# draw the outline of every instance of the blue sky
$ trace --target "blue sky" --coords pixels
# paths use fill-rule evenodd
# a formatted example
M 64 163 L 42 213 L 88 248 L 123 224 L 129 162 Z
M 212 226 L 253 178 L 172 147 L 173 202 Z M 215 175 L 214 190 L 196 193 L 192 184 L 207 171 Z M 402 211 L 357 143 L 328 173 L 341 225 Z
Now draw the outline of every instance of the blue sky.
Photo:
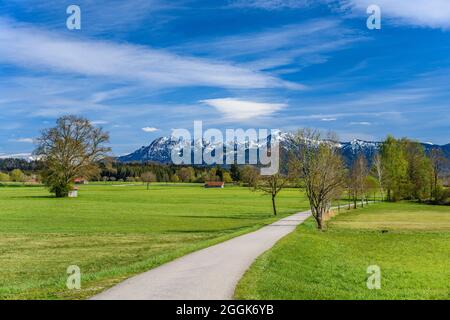
M 224 128 L 262 128 L 292 130 L 302 127 L 312 127 L 336 131 L 342 140 L 354 139 L 379 140 L 390 134 L 441 144 L 450 143 L 450 1 L 444 0 L 252 0 L 196 1 L 182 0 L 76 1 L 52 0 L 44 1 L 0 0 L 0 154 L 28 153 L 33 150 L 33 141 L 41 129 L 51 126 L 57 117 L 66 114 L 83 115 L 110 132 L 113 151 L 117 156 L 128 153 L 162 135 L 170 135 L 172 128 L 192 128 L 194 120 L 203 120 L 205 127 Z M 67 30 L 66 25 L 66 7 L 75 3 L 81 7 L 81 30 Z M 368 30 L 366 8 L 371 4 L 378 4 L 382 11 L 382 30 Z

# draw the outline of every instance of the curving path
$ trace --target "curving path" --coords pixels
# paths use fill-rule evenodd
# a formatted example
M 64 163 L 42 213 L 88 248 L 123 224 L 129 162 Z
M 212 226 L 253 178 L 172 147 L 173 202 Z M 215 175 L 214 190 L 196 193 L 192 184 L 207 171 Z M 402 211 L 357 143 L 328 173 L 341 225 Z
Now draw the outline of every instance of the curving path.
M 256 258 L 269 249 L 280 239 L 291 232 L 310 215 L 310 210 L 289 216 L 249 234 L 243 235 L 221 243 L 187 255 L 148 271 L 128 279 L 121 283 L 91 298 L 95 300 L 202 300 L 219 300 L 232 299 L 236 285 L 245 272 L 249 268 Z

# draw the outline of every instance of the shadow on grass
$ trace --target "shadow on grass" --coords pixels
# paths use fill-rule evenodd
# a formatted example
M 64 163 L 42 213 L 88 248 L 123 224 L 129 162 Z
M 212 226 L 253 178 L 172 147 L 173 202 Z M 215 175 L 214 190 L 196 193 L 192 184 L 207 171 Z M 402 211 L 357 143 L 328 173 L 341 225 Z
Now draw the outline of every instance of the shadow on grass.
M 10 198 L 17 199 L 68 199 L 66 198 L 57 198 L 53 195 L 38 195 L 34 196 L 15 196 Z
M 193 219 L 191 218 L 204 219 L 224 219 L 243 220 L 257 220 L 264 219 L 272 216 L 270 215 L 250 216 L 243 215 L 237 216 L 212 216 L 184 215 L 175 216 L 175 217 L 182 218 L 186 218 Z
M 248 229 L 252 227 L 251 225 L 247 226 L 239 226 L 234 228 L 220 229 L 200 229 L 180 230 L 168 230 L 165 232 L 169 233 L 173 233 L 188 234 L 192 233 L 205 234 L 210 234 L 213 236 L 211 237 L 216 237 L 217 234 L 228 234 L 236 232 L 242 230 Z

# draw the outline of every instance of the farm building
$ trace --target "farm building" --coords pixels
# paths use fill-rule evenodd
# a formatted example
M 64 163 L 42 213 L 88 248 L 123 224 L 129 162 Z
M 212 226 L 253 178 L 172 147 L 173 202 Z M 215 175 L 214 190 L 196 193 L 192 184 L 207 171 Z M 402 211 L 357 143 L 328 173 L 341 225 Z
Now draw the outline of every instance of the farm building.
M 83 178 L 75 178 L 74 181 L 75 184 L 87 184 L 90 182 L 87 179 Z
M 213 181 L 215 182 L 206 182 L 204 186 L 206 188 L 224 188 L 225 183 L 223 182 L 217 182 Z
M 71 188 L 73 189 L 69 191 L 68 197 L 70 198 L 74 198 L 78 197 L 78 189 L 77 187 L 73 187 L 75 188 Z

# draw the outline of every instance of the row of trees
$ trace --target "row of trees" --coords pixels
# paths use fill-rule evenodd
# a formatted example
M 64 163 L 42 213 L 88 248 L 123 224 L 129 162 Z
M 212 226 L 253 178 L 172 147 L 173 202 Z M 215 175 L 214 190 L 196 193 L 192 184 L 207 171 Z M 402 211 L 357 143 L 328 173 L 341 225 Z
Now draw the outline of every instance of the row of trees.
M 104 146 L 108 139 L 108 134 L 95 127 L 86 119 L 73 116 L 59 118 L 56 127 L 43 131 L 36 153 L 42 160 L 44 169 L 42 173 L 42 180 L 57 197 L 63 197 L 67 195 L 76 177 L 100 177 L 105 181 L 117 176 L 138 179 L 149 184 L 154 181 L 194 182 L 242 180 L 250 187 L 271 195 L 274 215 L 276 212 L 276 198 L 279 193 L 288 183 L 303 187 L 309 200 L 311 211 L 319 229 L 324 228 L 324 216 L 330 210 L 332 202 L 341 198 L 346 189 L 355 202 L 359 198 L 363 200 L 369 188 L 378 187 L 382 194 L 386 192 L 388 200 L 393 201 L 405 198 L 423 200 L 431 198 L 445 197 L 439 182 L 442 168 L 447 166 L 442 155 L 433 152 L 428 158 L 420 144 L 406 139 L 398 140 L 392 137 L 388 137 L 369 166 L 363 155 L 359 155 L 350 168 L 346 168 L 340 150 L 337 136 L 331 133 L 324 136 L 317 130 L 307 129 L 301 130 L 292 135 L 289 151 L 279 174 L 266 177 L 260 177 L 256 168 L 247 166 L 242 169 L 233 165 L 229 172 L 220 167 L 212 168 L 199 168 L 149 165 L 149 167 L 115 164 L 106 157 L 110 149 Z
M 202 167 L 177 166 L 173 165 L 149 164 L 134 163 L 128 164 L 119 163 L 109 160 L 105 160 L 100 163 L 101 173 L 100 171 L 100 176 L 93 177 L 94 180 L 109 181 L 141 181 L 142 174 L 149 172 L 154 173 L 156 182 L 185 182 L 200 183 L 208 181 L 222 181 L 229 183 L 238 180 L 233 180 L 229 171 L 218 166 L 214 168 Z
M 21 183 L 30 182 L 34 182 L 37 180 L 37 176 L 33 174 L 28 175 L 23 172 L 22 170 L 18 169 L 14 169 L 9 172 L 0 172 L 0 182 L 23 182 Z
M 387 192 L 387 200 L 392 201 L 397 201 L 403 199 L 409 199 L 422 201 L 431 200 L 438 203 L 443 201 L 449 196 L 447 191 L 443 188 L 442 181 L 445 171 L 449 164 L 441 150 L 433 148 L 428 156 L 420 143 L 405 138 L 399 139 L 389 136 L 382 145 L 379 154 L 375 156 L 374 162 L 375 174 L 379 182 L 380 189 Z
M 319 131 L 307 129 L 294 134 L 291 143 L 291 149 L 288 156 L 288 167 L 284 169 L 284 173 L 268 177 L 260 177 L 256 169 L 248 166 L 243 169 L 241 173 L 242 180 L 250 187 L 261 190 L 272 196 L 273 211 L 276 215 L 276 196 L 284 186 L 294 183 L 304 188 L 310 203 L 311 210 L 319 229 L 323 229 L 323 216 L 330 210 L 332 201 L 339 201 L 346 193 L 353 202 L 355 208 L 359 199 L 364 207 L 368 194 L 380 192 L 381 198 L 390 201 L 405 199 L 422 201 L 426 200 L 441 203 L 450 197 L 449 190 L 443 188 L 441 179 L 449 166 L 448 162 L 442 153 L 436 149 L 427 156 L 421 144 L 406 138 L 398 140 L 390 136 L 382 143 L 379 153 L 375 154 L 370 164 L 362 153 L 357 156 L 350 168 L 345 167 L 338 145 L 338 140 L 333 133 L 323 137 Z

